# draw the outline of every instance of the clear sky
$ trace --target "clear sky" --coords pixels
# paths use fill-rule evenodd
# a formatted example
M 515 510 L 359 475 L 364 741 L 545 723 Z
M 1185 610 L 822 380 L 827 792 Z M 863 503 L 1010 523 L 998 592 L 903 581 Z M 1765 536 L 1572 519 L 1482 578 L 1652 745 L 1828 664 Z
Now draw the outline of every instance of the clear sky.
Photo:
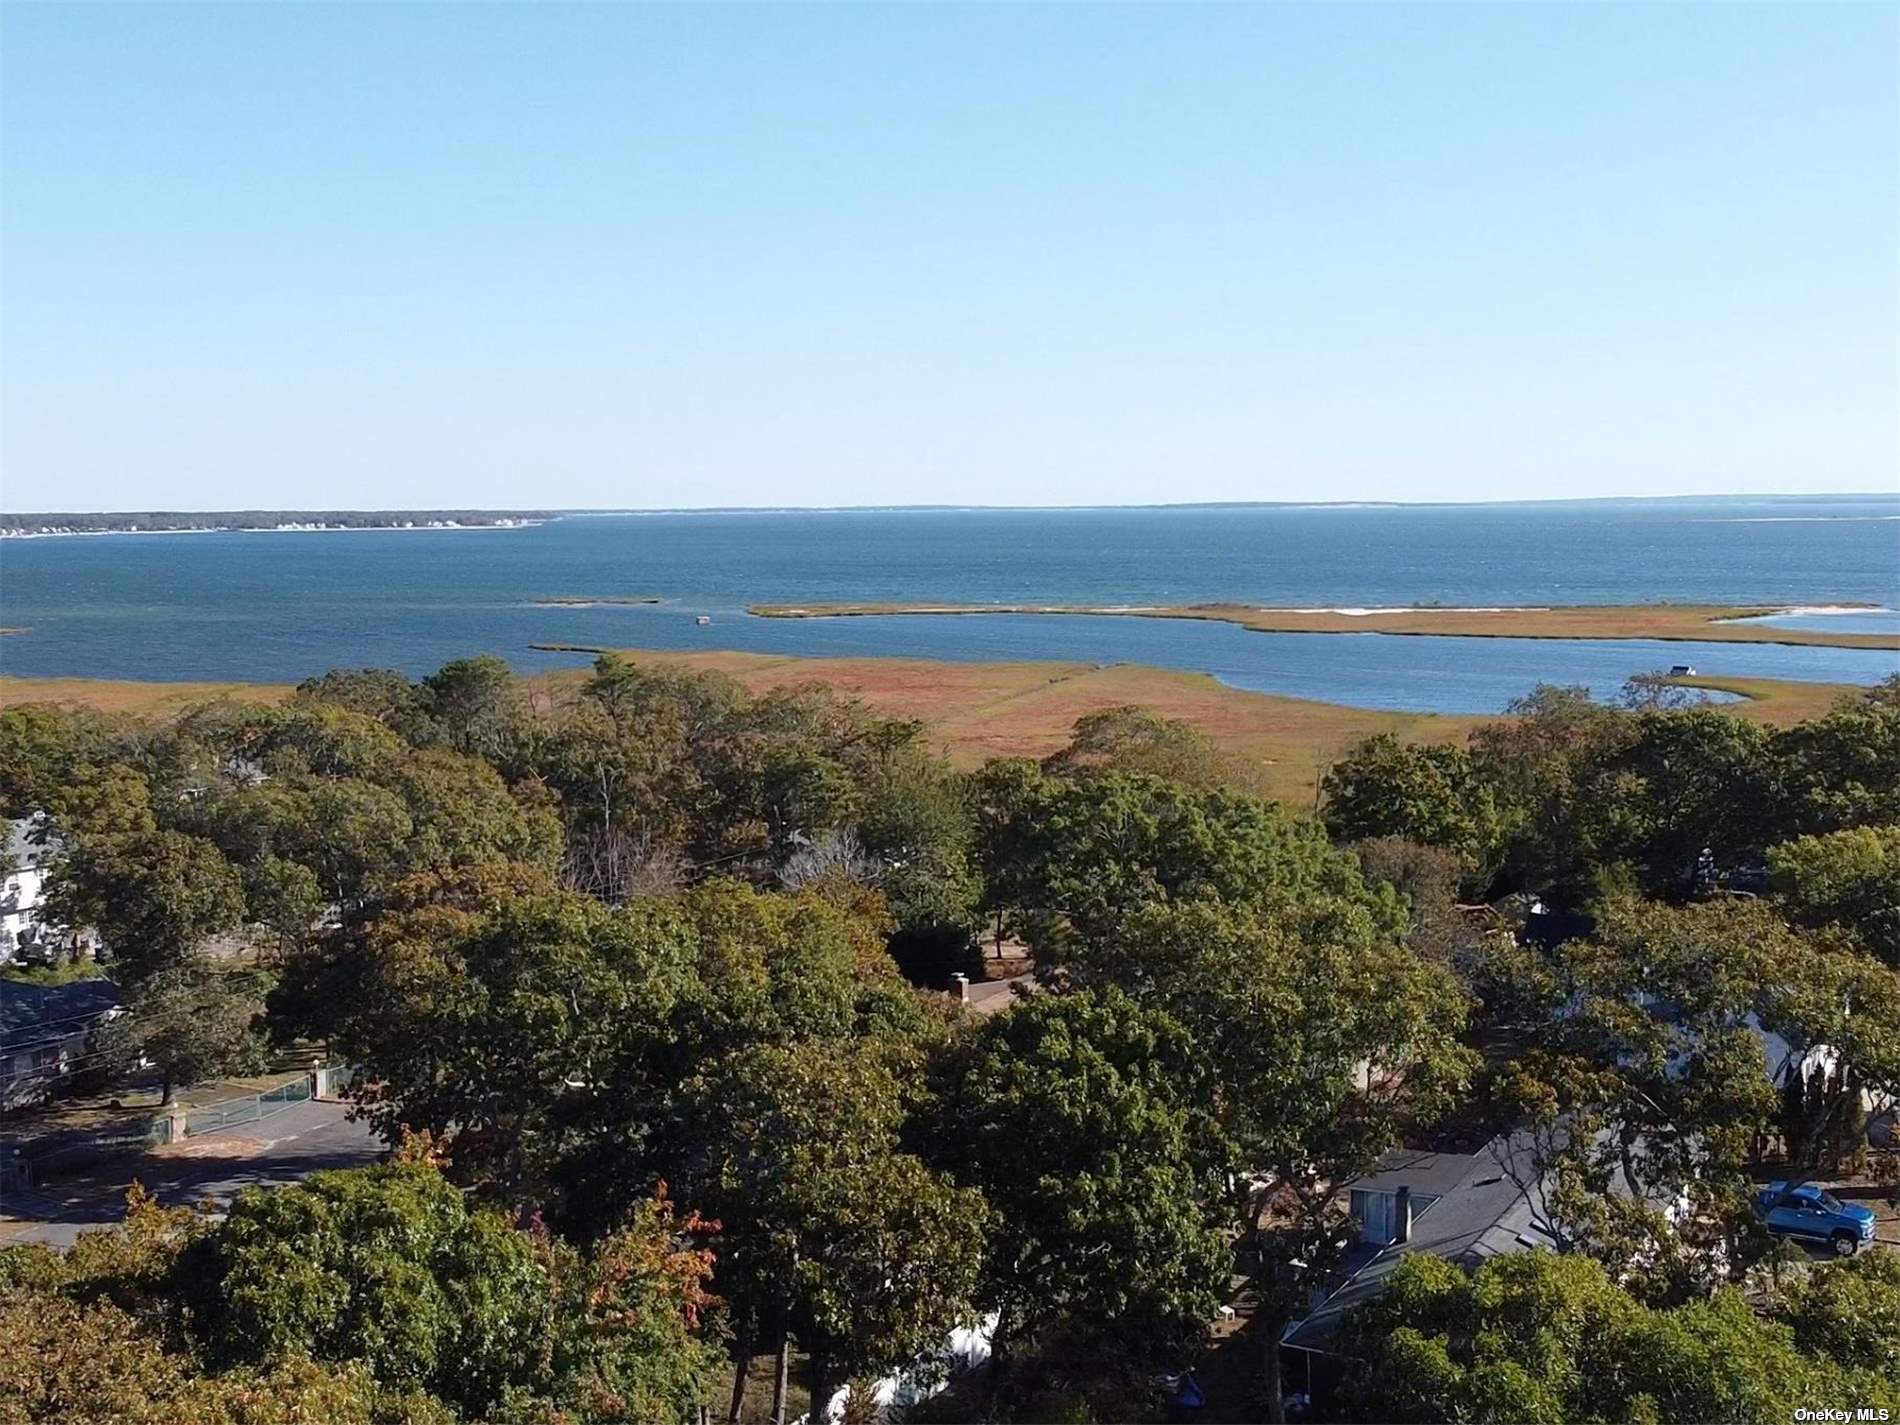
M 1895 6 L 1719 4 L 960 6 L 2 5 L 0 505 L 6 509 L 1127 503 L 1254 499 L 1473 499 L 1645 493 L 1878 490 L 1900 485 Z

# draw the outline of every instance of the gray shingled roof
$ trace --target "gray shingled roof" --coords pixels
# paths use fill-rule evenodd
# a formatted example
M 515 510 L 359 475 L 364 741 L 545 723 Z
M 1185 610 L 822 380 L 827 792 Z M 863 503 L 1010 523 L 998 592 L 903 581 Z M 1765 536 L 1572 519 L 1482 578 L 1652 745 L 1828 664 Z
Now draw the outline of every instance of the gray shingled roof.
M 1384 1291 L 1386 1279 L 1409 1253 L 1428 1253 L 1470 1268 L 1493 1256 L 1554 1245 L 1551 1238 L 1534 1224 L 1541 1208 L 1541 1186 L 1530 1163 L 1531 1139 L 1523 1134 L 1502 1136 L 1472 1155 L 1388 1152 L 1375 1172 L 1348 1185 L 1353 1188 L 1392 1192 L 1402 1185 L 1438 1198 L 1415 1215 L 1410 1239 L 1381 1248 L 1368 1244 L 1348 1257 L 1345 1277 L 1337 1289 L 1282 1338 L 1285 1344 L 1311 1350 L 1327 1350 L 1346 1314 Z
M 1377 1170 L 1351 1182 L 1348 1186 L 1353 1189 L 1392 1193 L 1402 1187 L 1409 1187 L 1412 1193 L 1441 1196 L 1455 1190 L 1468 1173 L 1474 1161 L 1474 1155 L 1427 1152 L 1401 1149 L 1388 1152 L 1381 1159 Z
M 0 979 L 0 1054 L 10 1053 L 54 1036 L 64 1036 L 85 1031 L 90 1022 L 104 1016 L 121 1002 L 118 987 L 108 978 L 95 978 L 58 985 L 38 985 Z

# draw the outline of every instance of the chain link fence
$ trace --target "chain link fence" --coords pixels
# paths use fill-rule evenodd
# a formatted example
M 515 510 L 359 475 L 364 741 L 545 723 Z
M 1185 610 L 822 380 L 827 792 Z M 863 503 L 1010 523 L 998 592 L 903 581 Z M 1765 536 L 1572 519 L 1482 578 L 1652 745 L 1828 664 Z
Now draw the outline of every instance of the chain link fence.
M 323 1070 L 323 1086 L 320 1092 L 321 1097 L 340 1099 L 347 1096 L 347 1092 L 361 1080 L 361 1071 L 354 1065 L 334 1065 Z
M 178 1112 L 161 1113 L 145 1121 L 103 1131 L 83 1131 L 49 1136 L 35 1141 L 0 1143 L 0 1192 L 22 1190 L 114 1157 L 133 1156 L 176 1142 L 179 1132 L 189 1139 L 264 1120 L 285 1109 L 317 1099 L 337 1100 L 360 1077 L 354 1066 L 323 1066 L 265 1091 Z
M 311 1076 L 305 1075 L 267 1091 L 190 1110 L 185 1117 L 185 1136 L 192 1137 L 262 1120 L 296 1104 L 310 1101 L 314 1095 Z
M 74 1172 L 112 1158 L 136 1155 L 173 1142 L 174 1119 L 162 1114 L 143 1123 L 116 1130 L 72 1135 L 48 1143 L 9 1145 L 0 1154 L 0 1190 L 24 1190 L 58 1175 Z

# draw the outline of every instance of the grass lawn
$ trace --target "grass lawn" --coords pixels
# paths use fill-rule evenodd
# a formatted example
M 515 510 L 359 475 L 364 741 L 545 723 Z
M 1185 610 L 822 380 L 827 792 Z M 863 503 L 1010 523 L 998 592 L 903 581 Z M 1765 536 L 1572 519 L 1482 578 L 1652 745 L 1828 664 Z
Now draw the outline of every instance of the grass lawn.
M 8 1136 L 27 1138 L 81 1130 L 96 1132 L 146 1123 L 161 1111 L 161 1089 L 156 1074 L 144 1073 L 93 1094 L 70 1095 L 6 1116 L 5 1127 Z M 275 1089 L 306 1076 L 300 1069 L 241 1078 L 215 1080 L 174 1090 L 174 1102 L 187 1109 L 208 1107 Z
M 43 987 L 55 987 L 80 981 L 106 977 L 110 970 L 105 966 L 92 960 L 76 960 L 50 966 L 10 966 L 0 969 L 0 981 Z

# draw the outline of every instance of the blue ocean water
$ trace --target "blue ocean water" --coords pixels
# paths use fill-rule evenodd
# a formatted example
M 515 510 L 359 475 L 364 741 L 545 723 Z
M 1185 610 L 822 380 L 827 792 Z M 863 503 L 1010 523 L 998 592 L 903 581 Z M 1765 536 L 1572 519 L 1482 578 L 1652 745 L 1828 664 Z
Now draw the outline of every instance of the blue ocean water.
M 1872 682 L 1900 667 L 1891 652 L 1740 645 L 1260 634 L 1216 623 L 1128 618 L 993 616 L 762 620 L 744 614 L 746 604 L 852 601 L 1048 602 L 1135 606 L 1216 600 L 1303 607 L 1681 602 L 1900 606 L 1900 496 L 1591 502 L 1427 507 L 1223 507 L 1041 511 L 732 512 L 570 517 L 528 529 L 104 536 L 0 541 L 0 624 L 32 631 L 0 639 L 0 671 L 18 676 L 295 680 L 334 666 L 390 666 L 418 675 L 469 652 L 494 651 L 525 670 L 583 661 L 530 649 L 536 641 L 661 648 L 734 648 L 776 653 L 1144 662 L 1211 673 L 1237 686 L 1373 707 L 1492 712 L 1539 681 L 1582 683 L 1610 692 L 1631 674 L 1688 661 L 1706 673 Z M 535 597 L 660 595 L 660 606 L 536 607 Z

